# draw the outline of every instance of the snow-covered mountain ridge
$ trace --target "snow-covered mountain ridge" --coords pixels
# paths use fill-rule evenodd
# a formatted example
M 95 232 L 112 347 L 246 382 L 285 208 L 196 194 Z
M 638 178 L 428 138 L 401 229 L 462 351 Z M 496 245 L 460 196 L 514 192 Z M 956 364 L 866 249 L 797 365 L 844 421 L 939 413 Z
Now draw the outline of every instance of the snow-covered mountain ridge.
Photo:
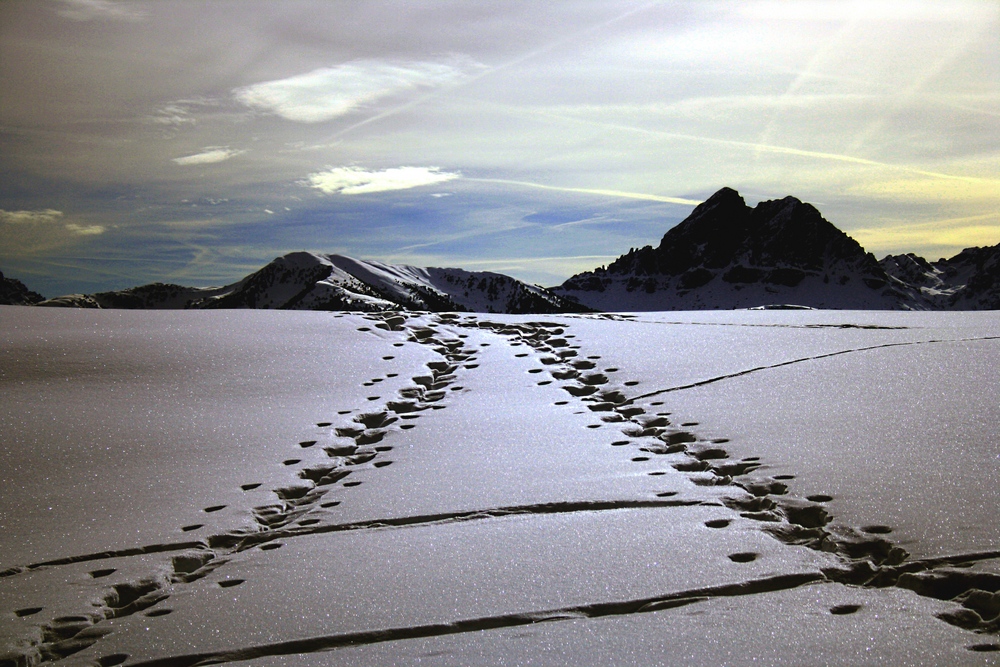
M 511 314 L 577 312 L 585 308 L 554 295 L 543 288 L 522 282 L 503 274 L 446 268 L 425 268 L 359 260 L 340 255 L 296 252 L 277 258 L 256 272 L 233 284 L 215 288 L 195 288 L 159 283 L 118 291 L 60 297 L 43 302 L 47 306 L 141 309 L 213 309 L 242 308 L 261 309 L 374 311 L 397 310 L 486 312 Z
M 204 309 L 235 308 L 371 311 L 391 310 L 488 312 L 513 314 L 594 311 L 650 311 L 748 308 L 784 304 L 833 309 L 914 310 L 1000 310 L 1000 246 L 966 249 L 954 257 L 931 262 L 913 254 L 891 255 L 879 261 L 810 205 L 791 196 L 748 206 L 736 190 L 722 188 L 663 236 L 658 246 L 632 249 L 609 265 L 572 276 L 560 286 L 547 289 L 494 272 L 472 272 L 454 268 L 425 268 L 354 259 L 343 255 L 294 252 L 276 259 L 242 280 L 222 287 L 198 288 L 158 283 L 117 291 L 63 296 L 40 303 L 46 306 L 141 309 Z M 0 303 L 29 304 L 42 299 L 17 281 L 2 280 L 11 300 Z
M 823 218 L 816 208 L 793 197 L 761 202 L 751 209 L 736 191 L 725 187 L 694 209 L 691 215 L 664 235 L 659 245 L 633 249 L 605 267 L 575 275 L 551 291 L 596 310 L 641 311 L 727 309 L 786 303 L 822 308 L 859 309 L 974 310 L 1000 308 L 1000 246 L 969 249 L 951 259 L 930 263 L 913 255 L 891 256 L 879 262 L 853 239 Z

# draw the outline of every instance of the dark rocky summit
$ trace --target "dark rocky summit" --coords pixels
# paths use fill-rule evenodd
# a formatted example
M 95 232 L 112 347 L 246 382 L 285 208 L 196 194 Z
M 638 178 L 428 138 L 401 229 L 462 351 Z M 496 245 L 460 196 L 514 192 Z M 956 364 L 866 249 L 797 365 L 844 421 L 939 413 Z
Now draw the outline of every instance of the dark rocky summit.
M 0 305 L 32 305 L 43 301 L 45 297 L 28 289 L 21 281 L 11 278 L 6 277 L 0 271 Z
M 891 279 L 882 266 L 854 240 L 823 218 L 817 209 L 792 197 L 762 202 L 752 209 L 735 190 L 725 187 L 697 207 L 688 218 L 666 233 L 658 246 L 631 250 L 608 266 L 574 276 L 552 291 L 599 310 L 665 310 L 750 307 L 775 303 L 791 303 L 824 308 L 896 309 L 911 306 L 912 293 Z

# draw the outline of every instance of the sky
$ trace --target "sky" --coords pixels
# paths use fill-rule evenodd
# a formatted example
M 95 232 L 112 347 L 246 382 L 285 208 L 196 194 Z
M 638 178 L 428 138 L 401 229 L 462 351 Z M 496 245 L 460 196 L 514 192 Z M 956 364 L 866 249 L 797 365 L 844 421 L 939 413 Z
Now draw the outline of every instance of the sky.
M 877 256 L 912 251 L 932 260 L 1000 242 L 1000 6 L 997 0 L 519 1 L 1 0 L 0 5 L 0 270 L 48 297 L 163 282 L 202 286 L 231 283 L 285 252 L 307 250 L 398 263 L 497 271 L 546 286 L 608 262 L 633 247 L 654 244 L 703 200 L 725 185 L 737 189 L 750 204 L 791 195 L 809 203 Z

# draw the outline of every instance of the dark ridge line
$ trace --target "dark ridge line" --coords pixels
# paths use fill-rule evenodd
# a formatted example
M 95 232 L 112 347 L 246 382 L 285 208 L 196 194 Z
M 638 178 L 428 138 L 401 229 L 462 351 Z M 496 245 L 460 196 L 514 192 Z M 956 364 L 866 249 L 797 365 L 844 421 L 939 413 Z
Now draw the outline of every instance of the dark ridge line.
M 169 544 L 158 544 L 115 550 L 111 550 L 89 554 L 54 559 L 35 563 L 20 567 L 12 567 L 0 572 L 0 578 L 12 576 L 26 572 L 48 567 L 68 565 L 83 562 L 170 552 L 198 548 L 206 548 L 210 546 L 207 541 L 200 540 Z
M 731 327 L 760 328 L 816 329 L 851 329 L 874 330 L 907 330 L 922 329 L 927 327 L 895 326 L 869 325 L 848 323 L 840 324 L 822 324 L 824 323 L 795 325 L 789 324 L 758 324 L 727 322 L 655 321 L 627 318 L 617 319 L 600 317 L 602 313 L 592 316 L 569 314 L 560 315 L 564 317 L 585 320 L 597 320 L 623 322 L 629 322 L 637 324 L 658 325 L 708 326 Z M 642 311 L 646 312 L 658 312 L 656 311 Z M 720 312 L 718 311 L 705 311 L 709 312 Z
M 421 515 L 360 521 L 349 523 L 287 528 L 269 533 L 256 533 L 245 536 L 241 544 L 247 547 L 274 539 L 359 530 L 408 527 L 438 523 L 452 523 L 530 514 L 543 515 L 609 511 L 629 509 L 680 507 L 703 505 L 705 501 L 697 500 L 649 500 L 588 501 L 557 502 Z
M 196 667 L 200 665 L 217 664 L 274 656 L 322 652 L 352 646 L 361 646 L 400 640 L 425 638 L 575 619 L 639 614 L 683 606 L 715 598 L 748 595 L 787 590 L 827 580 L 821 572 L 780 575 L 737 583 L 676 592 L 658 596 L 622 601 L 585 604 L 535 612 L 514 613 L 442 623 L 344 633 L 272 643 L 226 651 L 189 654 L 130 663 L 130 667 Z
M 895 567 L 897 569 L 901 569 L 914 566 L 932 569 L 942 566 L 970 564 L 982 561 L 996 559 L 1000 559 L 1000 550 L 991 550 L 989 551 L 972 552 L 964 554 L 957 554 L 913 560 L 909 560 Z
M 211 548 L 213 539 L 235 542 L 237 551 L 278 539 L 338 532 L 386 528 L 399 528 L 446 522 L 460 522 L 529 514 L 542 515 L 608 511 L 628 509 L 678 507 L 701 505 L 705 502 L 698 500 L 651 500 L 579 501 L 510 506 L 455 512 L 374 519 L 343 524 L 330 524 L 302 527 L 290 527 L 245 534 L 224 534 L 199 541 L 191 541 L 169 544 L 158 544 L 61 558 L 8 569 L 0 572 L 0 577 L 11 576 L 47 567 L 61 566 L 84 562 L 158 553 Z
M 717 382 L 743 376 L 760 371 L 774 369 L 799 363 L 823 359 L 851 353 L 896 347 L 930 344 L 998 340 L 1000 336 L 983 337 L 956 339 L 934 339 L 922 341 L 896 342 L 844 350 L 808 357 L 785 361 L 776 364 L 756 367 L 688 384 L 655 391 L 633 397 L 624 403 L 624 405 L 632 404 L 636 401 L 667 393 L 700 387 Z

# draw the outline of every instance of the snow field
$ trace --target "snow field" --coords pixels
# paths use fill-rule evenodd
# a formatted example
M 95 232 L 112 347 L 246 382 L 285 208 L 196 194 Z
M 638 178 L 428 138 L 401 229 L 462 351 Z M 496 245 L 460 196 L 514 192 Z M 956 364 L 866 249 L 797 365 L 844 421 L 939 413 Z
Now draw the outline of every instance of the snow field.
M 995 322 L 989 318 L 891 321 L 866 313 L 723 313 L 628 316 L 348 315 L 243 312 L 162 314 L 164 321 L 115 321 L 116 313 L 91 314 L 81 322 L 35 321 L 33 332 L 0 320 L 18 358 L 4 360 L 5 420 L 19 436 L 8 458 L 29 476 L 11 478 L 24 485 L 40 467 L 32 450 L 52 434 L 14 409 L 81 393 L 129 389 L 130 400 L 101 404 L 110 417 L 154 409 L 182 416 L 193 412 L 178 396 L 192 396 L 214 416 L 232 414 L 256 440 L 240 441 L 201 425 L 202 449 L 184 443 L 182 429 L 164 416 L 158 449 L 127 452 L 136 504 L 103 521 L 90 521 L 93 505 L 71 502 L 87 484 L 65 488 L 57 484 L 3 500 L 4 515 L 18 515 L 25 536 L 37 520 L 42 534 L 11 549 L 0 584 L 9 659 L 100 665 L 229 663 L 306 665 L 344 662 L 448 664 L 644 664 L 677 660 L 692 664 L 748 664 L 758 661 L 834 664 L 983 664 L 997 645 L 988 622 L 997 555 L 925 551 L 909 562 L 890 534 L 839 520 L 864 508 L 864 485 L 853 497 L 836 485 L 858 465 L 828 458 L 830 496 L 800 481 L 798 462 L 748 436 L 734 414 L 752 423 L 755 410 L 781 392 L 765 384 L 733 401 L 729 387 L 786 372 L 807 387 L 811 376 L 791 371 L 920 346 L 944 334 L 975 339 L 970 357 L 992 354 Z M 78 449 L 141 440 L 142 424 L 121 416 L 117 432 L 82 431 Z M 41 506 L 59 501 L 69 540 L 45 531 Z M 147 496 L 165 472 L 190 479 L 184 493 Z M 159 388 L 177 386 L 167 410 L 157 402 L 166 392 L 134 388 L 167 369 Z M 65 479 L 87 479 L 97 464 L 69 456 Z M 126 360 L 88 381 L 87 363 L 102 356 Z M 80 355 L 73 366 L 50 362 L 49 349 Z M 120 489 L 99 487 L 96 501 L 120 504 Z M 964 605 L 932 599 L 958 584 Z M 78 384 L 63 393 L 42 371 Z M 910 355 L 891 362 L 921 368 L 927 361 Z M 38 342 L 51 329 L 74 339 Z M 818 400 L 838 400 L 837 383 Z M 785 403 L 771 401 L 765 409 L 781 414 Z M 231 392 L 211 385 L 222 373 Z M 277 395 L 281 410 L 261 410 Z

